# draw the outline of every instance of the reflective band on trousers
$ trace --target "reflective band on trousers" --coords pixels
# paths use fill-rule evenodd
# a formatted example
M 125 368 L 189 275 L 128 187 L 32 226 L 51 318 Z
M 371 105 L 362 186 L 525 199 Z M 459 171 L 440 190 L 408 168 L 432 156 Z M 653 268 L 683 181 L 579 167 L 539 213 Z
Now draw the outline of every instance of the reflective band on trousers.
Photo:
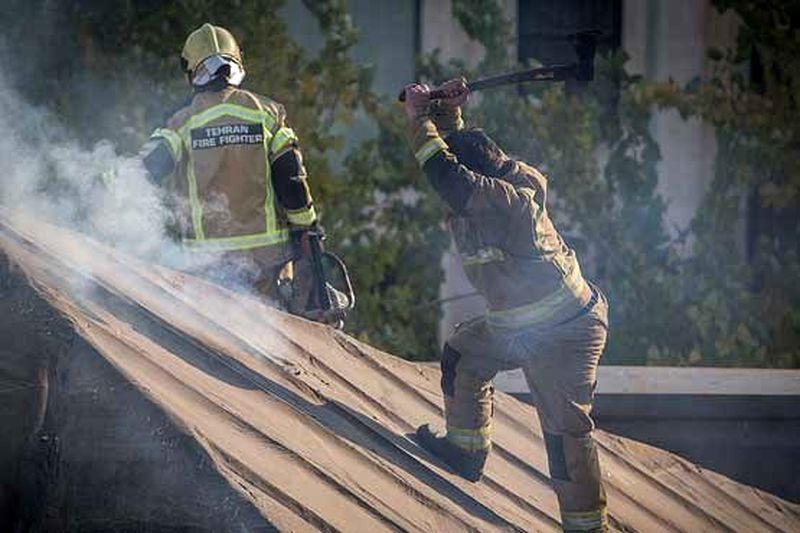
M 568 531 L 592 531 L 607 527 L 607 512 L 605 507 L 595 511 L 581 512 L 574 512 L 562 511 L 561 516 L 563 530 Z
M 416 151 L 415 156 L 420 166 L 423 166 L 432 157 L 441 151 L 447 148 L 447 145 L 444 140 L 439 137 L 434 137 L 424 143 L 420 149 Z
M 264 134 L 263 144 L 266 172 L 264 177 L 265 197 L 264 203 L 265 223 L 265 232 L 252 235 L 207 239 L 203 225 L 203 207 L 199 194 L 192 151 L 188 149 L 189 157 L 186 174 L 194 235 L 195 239 L 185 239 L 184 243 L 192 250 L 212 251 L 231 251 L 248 249 L 280 243 L 286 240 L 283 235 L 284 230 L 278 227 L 274 204 L 274 194 L 271 181 L 269 158 L 269 147 L 272 140 L 271 132 L 276 123 L 276 118 L 265 109 L 254 109 L 239 105 L 226 103 L 216 105 L 192 117 L 180 128 L 179 133 L 185 146 L 191 146 L 191 130 L 202 126 L 220 118 L 228 116 L 262 125 Z
M 269 246 L 289 242 L 289 231 L 285 229 L 272 233 L 265 233 L 241 236 L 221 238 L 193 239 L 184 239 L 183 242 L 190 250 L 198 252 L 218 252 L 244 250 L 255 248 Z
M 480 248 L 474 254 L 461 254 L 462 266 L 471 266 L 496 262 L 501 262 L 507 260 L 507 254 L 501 249 L 493 247 Z
M 456 446 L 470 452 L 475 452 L 484 450 L 490 447 L 492 430 L 491 425 L 487 425 L 481 428 L 473 429 L 453 428 L 455 427 L 447 426 L 446 439 Z
M 559 288 L 543 298 L 531 304 L 500 311 L 491 311 L 487 313 L 487 321 L 490 326 L 505 328 L 517 328 L 524 327 L 547 321 L 561 313 L 568 313 L 574 309 L 575 313 L 581 309 L 580 295 L 591 293 L 591 289 L 583 277 L 579 265 L 575 261 L 573 270 L 563 279 Z

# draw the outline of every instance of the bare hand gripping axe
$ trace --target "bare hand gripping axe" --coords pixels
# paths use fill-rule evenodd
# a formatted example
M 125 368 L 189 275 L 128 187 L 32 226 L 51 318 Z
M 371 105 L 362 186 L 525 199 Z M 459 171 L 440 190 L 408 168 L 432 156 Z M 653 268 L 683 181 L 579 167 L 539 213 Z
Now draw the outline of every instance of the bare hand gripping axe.
M 575 42 L 575 48 L 578 59 L 576 63 L 565 65 L 553 65 L 478 79 L 466 85 L 471 92 L 497 87 L 528 82 L 547 81 L 553 82 L 574 80 L 580 83 L 585 83 L 592 80 L 594 76 L 594 60 L 596 49 L 597 39 L 601 32 L 597 31 L 584 31 L 573 35 Z M 445 98 L 446 96 L 441 90 L 435 89 L 429 94 L 432 100 Z M 400 102 L 405 102 L 405 89 L 397 96 Z

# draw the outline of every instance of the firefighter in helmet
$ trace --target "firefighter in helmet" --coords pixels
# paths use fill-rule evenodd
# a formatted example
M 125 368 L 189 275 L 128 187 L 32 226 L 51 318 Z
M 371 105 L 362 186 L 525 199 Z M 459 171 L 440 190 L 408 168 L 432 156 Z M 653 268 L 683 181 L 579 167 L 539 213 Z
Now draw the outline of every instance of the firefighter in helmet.
M 181 63 L 193 92 L 189 102 L 169 118 L 164 126 L 154 131 L 142 154 L 144 164 L 152 181 L 166 190 L 175 212 L 174 228 L 185 248 L 200 256 L 204 274 L 229 285 L 245 286 L 274 301 L 284 303 L 290 312 L 304 315 L 314 304 L 310 300 L 311 271 L 307 250 L 307 233 L 316 228 L 317 219 L 296 134 L 287 123 L 284 107 L 273 100 L 241 88 L 245 75 L 242 53 L 234 36 L 227 29 L 207 23 L 188 35 L 181 56 Z
M 541 422 L 551 480 L 559 502 L 563 529 L 567 532 L 607 532 L 606 496 L 592 432 L 594 425 L 590 415 L 598 362 L 605 347 L 608 324 L 608 303 L 602 291 L 583 277 L 576 253 L 566 244 L 552 222 L 547 205 L 548 182 L 545 176 L 533 167 L 507 156 L 481 129 L 465 128 L 460 109 L 470 94 L 464 79 L 455 79 L 441 87 L 445 98 L 433 100 L 428 86 L 413 84 L 405 89 L 412 147 L 426 177 L 453 212 L 448 222 L 466 275 L 488 303 L 488 314 L 459 326 L 445 344 L 441 361 L 446 430 L 442 435 L 425 425 L 417 429 L 419 443 L 453 468 L 457 473 L 471 481 L 479 481 L 492 444 L 492 380 L 498 371 L 523 368 Z

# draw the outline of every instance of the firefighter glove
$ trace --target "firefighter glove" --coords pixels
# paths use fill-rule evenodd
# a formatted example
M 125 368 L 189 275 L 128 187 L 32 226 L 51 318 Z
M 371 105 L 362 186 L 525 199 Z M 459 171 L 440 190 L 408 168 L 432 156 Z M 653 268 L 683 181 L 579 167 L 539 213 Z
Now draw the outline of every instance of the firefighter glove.
M 430 100 L 430 88 L 426 85 L 417 83 L 406 86 L 405 91 L 406 96 L 405 105 L 405 110 L 409 120 L 413 121 L 427 114 Z
M 451 108 L 456 108 L 462 106 L 467 102 L 469 94 L 469 89 L 465 78 L 459 77 L 445 82 L 439 89 L 446 97 L 441 99 L 442 104 Z

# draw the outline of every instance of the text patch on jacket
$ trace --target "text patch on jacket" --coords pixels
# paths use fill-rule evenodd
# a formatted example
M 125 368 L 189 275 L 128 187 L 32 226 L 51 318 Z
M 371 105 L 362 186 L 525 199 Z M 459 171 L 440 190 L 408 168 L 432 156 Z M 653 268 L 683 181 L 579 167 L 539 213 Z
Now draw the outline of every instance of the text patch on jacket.
M 215 148 L 234 145 L 257 144 L 262 144 L 264 139 L 262 125 L 251 123 L 249 124 L 244 123 L 240 124 L 230 124 L 202 127 L 191 130 L 192 150 Z

